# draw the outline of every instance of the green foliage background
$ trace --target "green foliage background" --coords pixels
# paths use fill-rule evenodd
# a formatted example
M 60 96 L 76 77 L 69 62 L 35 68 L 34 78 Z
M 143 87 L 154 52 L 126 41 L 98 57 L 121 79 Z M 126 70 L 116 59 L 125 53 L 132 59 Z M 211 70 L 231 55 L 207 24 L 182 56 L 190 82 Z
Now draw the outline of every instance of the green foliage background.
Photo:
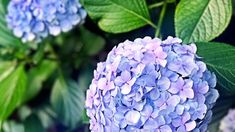
M 7 132 L 28 132 L 59 131 L 88 131 L 88 126 L 89 122 L 84 110 L 85 93 L 91 81 L 93 72 L 97 62 L 105 60 L 107 53 L 111 50 L 113 46 L 126 39 L 133 39 L 137 37 L 143 37 L 147 35 L 155 37 L 165 38 L 170 35 L 179 37 L 183 40 L 184 44 L 192 43 L 196 43 L 198 47 L 198 55 L 203 58 L 209 68 L 216 73 L 218 80 L 217 88 L 220 92 L 221 96 L 214 110 L 215 115 L 210 128 L 213 132 L 217 130 L 219 121 L 227 111 L 235 102 L 231 101 L 235 92 L 235 49 L 232 45 L 214 41 L 227 27 L 230 22 L 233 13 L 231 0 L 125 0 L 80 0 L 88 14 L 86 22 L 83 26 L 78 26 L 70 32 L 62 34 L 57 37 L 49 37 L 40 44 L 30 43 L 24 44 L 18 39 L 14 37 L 12 33 L 7 27 L 5 19 L 6 11 L 8 0 L 0 0 L 0 130 Z M 228 102 L 225 106 L 220 100 Z

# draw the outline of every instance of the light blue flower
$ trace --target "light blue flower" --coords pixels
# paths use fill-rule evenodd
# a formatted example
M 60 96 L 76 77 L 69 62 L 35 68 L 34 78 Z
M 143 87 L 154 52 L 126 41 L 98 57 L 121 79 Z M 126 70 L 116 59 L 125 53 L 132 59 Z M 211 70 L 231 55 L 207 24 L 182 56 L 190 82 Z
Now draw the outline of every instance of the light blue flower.
M 87 92 L 86 102 L 87 114 L 90 118 L 90 129 L 94 132 L 124 131 L 147 132 L 184 132 L 188 131 L 197 132 L 205 132 L 213 114 L 211 110 L 219 95 L 215 88 L 216 82 L 216 78 L 214 74 L 207 70 L 206 65 L 196 56 L 196 47 L 194 44 L 188 45 L 181 45 L 182 41 L 177 38 L 168 37 L 164 42 L 157 38 L 152 39 L 148 36 L 143 39 L 136 39 L 134 42 L 128 41 L 121 43 L 110 52 L 105 62 L 98 63 L 97 68 L 94 72 L 94 78 Z
M 6 17 L 7 22 L 9 27 L 13 32 L 15 36 L 21 38 L 23 42 L 27 42 L 31 41 L 40 42 L 44 38 L 48 36 L 49 34 L 55 36 L 59 35 L 62 32 L 67 32 L 72 29 L 75 25 L 83 23 L 86 16 L 86 12 L 82 9 L 81 5 L 78 0 L 10 0 L 8 7 L 8 13 Z
M 228 114 L 222 119 L 220 123 L 220 127 L 219 127 L 221 132 L 234 132 L 235 130 L 235 124 L 234 126 L 235 122 L 235 109 L 230 109 L 232 110 L 229 110 Z

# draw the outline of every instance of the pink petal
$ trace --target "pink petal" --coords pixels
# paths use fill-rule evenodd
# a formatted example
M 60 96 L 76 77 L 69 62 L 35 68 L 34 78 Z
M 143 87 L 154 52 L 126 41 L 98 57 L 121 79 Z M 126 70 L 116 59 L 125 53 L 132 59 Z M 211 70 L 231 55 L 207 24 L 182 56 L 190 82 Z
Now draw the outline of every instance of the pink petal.
M 196 126 L 196 122 L 195 121 L 191 121 L 191 122 L 185 124 L 186 130 L 189 131 L 193 130 Z
M 177 106 L 175 105 L 179 104 L 180 100 L 180 97 L 178 95 L 174 95 L 168 98 L 170 99 L 167 100 L 167 104 L 171 106 Z
M 97 86 L 99 87 L 97 88 L 103 90 L 106 86 L 106 82 L 107 82 L 106 78 L 101 78 L 98 82 Z
M 122 86 L 121 93 L 124 94 L 129 94 L 131 90 L 131 86 L 127 84 L 125 84 Z
M 182 89 L 184 90 L 180 92 L 180 96 L 192 99 L 193 97 L 194 99 L 194 92 L 192 88 L 185 88 L 187 89 Z

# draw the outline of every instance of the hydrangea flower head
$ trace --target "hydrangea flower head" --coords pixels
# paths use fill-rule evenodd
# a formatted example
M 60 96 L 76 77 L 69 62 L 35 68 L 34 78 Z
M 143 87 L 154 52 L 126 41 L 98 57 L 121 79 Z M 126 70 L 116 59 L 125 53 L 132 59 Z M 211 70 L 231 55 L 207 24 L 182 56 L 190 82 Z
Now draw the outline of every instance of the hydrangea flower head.
M 235 125 L 234 127 L 235 123 L 235 109 L 231 110 L 229 110 L 228 114 L 223 118 L 220 124 L 220 127 L 219 127 L 221 131 L 222 132 L 235 132 Z
M 66 32 L 72 29 L 72 27 L 78 24 L 83 22 L 86 16 L 86 12 L 81 7 L 79 0 L 10 0 L 8 7 L 8 13 L 6 17 L 9 29 L 13 30 L 14 35 L 22 39 L 23 42 L 33 41 L 40 42 L 42 38 L 46 38 L 49 34 L 56 36 L 62 32 Z
M 195 44 L 187 45 L 181 45 L 182 41 L 177 38 L 168 37 L 164 42 L 157 38 L 152 39 L 148 36 L 143 39 L 137 39 L 133 42 L 129 41 L 122 42 L 109 53 L 106 61 L 98 64 L 97 68 L 94 72 L 94 78 L 87 93 L 86 102 L 87 114 L 90 118 L 90 127 L 91 131 L 107 132 L 112 131 L 116 132 L 120 131 L 149 132 L 184 132 L 188 131 L 199 132 L 205 132 L 212 115 L 211 110 L 219 95 L 215 88 L 216 82 L 216 78 L 214 74 L 207 70 L 206 66 L 196 54 L 196 48 Z

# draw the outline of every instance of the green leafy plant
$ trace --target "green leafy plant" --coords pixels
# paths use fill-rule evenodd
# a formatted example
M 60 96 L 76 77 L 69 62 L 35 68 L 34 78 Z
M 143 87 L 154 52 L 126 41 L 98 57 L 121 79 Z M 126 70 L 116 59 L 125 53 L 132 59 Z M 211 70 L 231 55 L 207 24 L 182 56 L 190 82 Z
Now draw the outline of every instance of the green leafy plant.
M 62 34 L 56 37 L 49 37 L 39 44 L 31 43 L 22 43 L 20 39 L 16 38 L 8 28 L 5 16 L 7 12 L 6 10 L 9 0 L 0 0 L 0 131 L 13 132 L 23 131 L 38 132 L 62 129 L 63 130 L 74 130 L 85 131 L 89 122 L 84 108 L 85 92 L 89 86 L 96 63 L 103 60 L 114 45 L 123 40 L 130 39 L 147 35 L 163 38 L 170 36 L 175 36 L 181 38 L 184 44 L 194 43 L 198 46 L 197 53 L 212 71 L 216 74 L 218 82 L 217 88 L 223 93 L 221 98 L 226 98 L 235 94 L 235 49 L 233 45 L 225 42 L 216 42 L 216 40 L 225 30 L 231 22 L 232 14 L 233 16 L 232 0 L 126 0 L 80 0 L 81 4 L 88 13 L 88 17 L 83 26 L 79 25 L 70 32 Z M 216 116 L 215 122 L 221 118 L 234 103 L 234 102 L 224 107 L 220 104 L 216 105 L 215 114 L 222 113 L 222 115 Z M 213 130 L 218 125 L 213 125 Z M 169 15 L 171 11 L 174 16 Z M 175 28 L 170 28 L 172 24 Z M 163 27 L 164 23 L 167 29 Z
M 205 42 L 209 41 L 213 39 L 222 33 L 228 25 L 230 21 L 232 14 L 232 5 L 231 0 L 205 0 L 203 1 L 199 0 L 191 1 L 185 0 L 181 0 L 179 4 L 177 6 L 175 14 L 175 22 L 176 36 L 182 38 L 185 43 L 194 42 L 200 42 L 205 41 Z

